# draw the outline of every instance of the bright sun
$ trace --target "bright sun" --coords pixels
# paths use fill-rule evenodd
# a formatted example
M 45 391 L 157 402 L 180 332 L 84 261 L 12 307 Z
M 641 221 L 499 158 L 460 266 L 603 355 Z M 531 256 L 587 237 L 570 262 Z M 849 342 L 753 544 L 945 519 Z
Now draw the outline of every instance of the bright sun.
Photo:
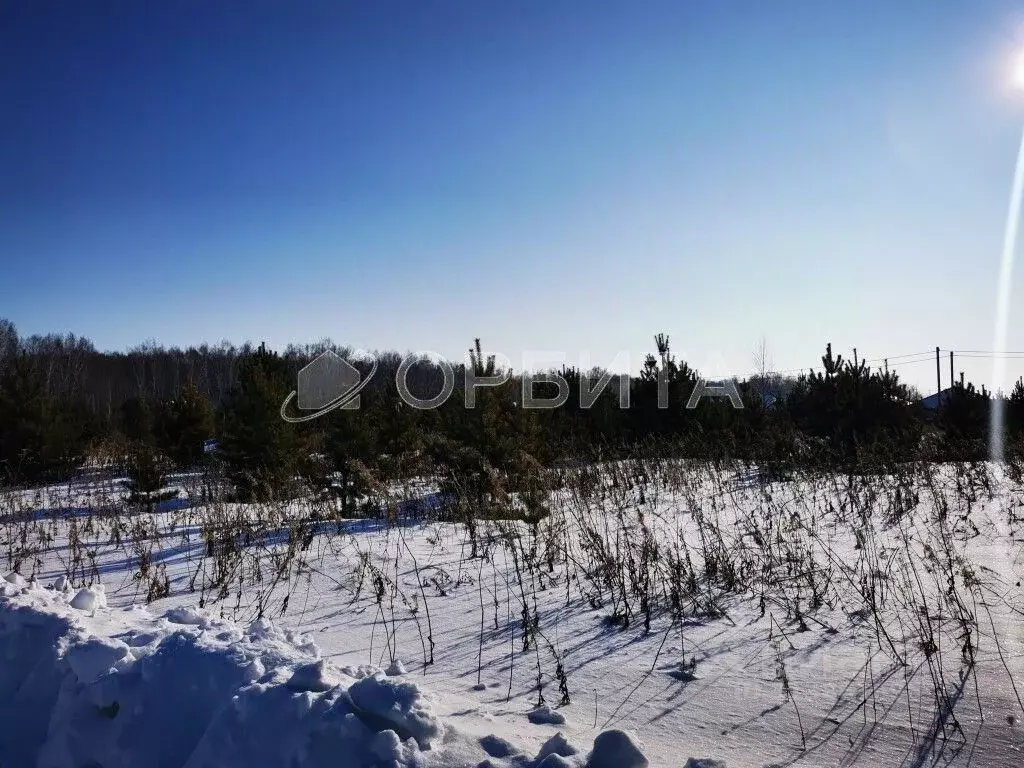
M 1024 51 L 1018 55 L 1014 63 L 1012 77 L 1014 86 L 1020 89 L 1024 89 Z

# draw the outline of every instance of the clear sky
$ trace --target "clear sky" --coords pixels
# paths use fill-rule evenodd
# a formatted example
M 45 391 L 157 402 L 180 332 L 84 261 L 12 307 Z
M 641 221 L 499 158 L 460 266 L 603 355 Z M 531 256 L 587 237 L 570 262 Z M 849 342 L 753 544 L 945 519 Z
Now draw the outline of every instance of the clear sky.
M 106 349 L 122 349 L 149 338 L 168 345 L 266 340 L 271 347 L 323 338 L 364 348 L 427 349 L 458 358 L 476 335 L 520 364 L 524 350 L 562 350 L 569 362 L 609 363 L 621 349 L 637 369 L 656 331 L 670 332 L 676 352 L 711 374 L 749 372 L 756 343 L 764 336 L 777 369 L 814 365 L 826 343 L 875 359 L 934 348 L 990 350 L 1000 250 L 1013 168 L 1024 118 L 1024 95 L 1009 88 L 1016 48 L 1024 43 L 1024 3 L 983 0 L 568 2 L 151 2 L 9 0 L 0 6 L 0 312 L 26 333 L 74 331 Z M 1024 350 L 1024 265 L 1017 265 L 1008 347 Z M 934 389 L 934 364 L 898 368 L 925 391 Z M 956 367 L 987 383 L 991 364 L 967 357 Z

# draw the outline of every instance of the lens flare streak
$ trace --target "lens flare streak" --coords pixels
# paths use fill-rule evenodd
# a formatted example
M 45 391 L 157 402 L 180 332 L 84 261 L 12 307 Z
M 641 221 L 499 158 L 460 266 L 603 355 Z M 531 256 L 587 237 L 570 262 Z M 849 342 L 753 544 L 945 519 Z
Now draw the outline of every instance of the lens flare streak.
M 1012 274 L 1024 184 L 1024 132 L 1022 132 L 1021 142 L 1016 163 L 1004 237 L 996 306 L 992 381 L 993 399 L 990 427 L 990 455 L 995 462 L 1003 459 L 1003 438 L 1004 408 L 1002 399 L 997 396 L 1004 383 L 1006 362 L 1003 354 L 1006 348 L 1008 320 L 1012 283 Z

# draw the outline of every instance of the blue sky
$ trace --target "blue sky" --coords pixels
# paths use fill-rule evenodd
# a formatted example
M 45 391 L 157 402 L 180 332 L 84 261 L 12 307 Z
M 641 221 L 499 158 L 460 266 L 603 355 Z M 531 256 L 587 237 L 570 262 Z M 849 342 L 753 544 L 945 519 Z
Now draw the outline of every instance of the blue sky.
M 1024 3 L 977 0 L 936 4 L 933 0 L 833 3 L 818 0 L 650 2 L 92 3 L 15 0 L 0 9 L 0 260 L 0 312 L 26 333 L 73 331 L 110 350 L 152 339 L 168 345 L 266 340 L 272 347 L 329 337 L 354 347 L 430 350 L 458 358 L 475 335 L 519 364 L 524 350 L 555 350 L 603 364 L 626 350 L 637 369 L 656 331 L 670 332 L 676 351 L 710 374 L 749 372 L 758 340 L 765 337 L 777 369 L 815 364 L 826 342 L 874 358 L 935 348 L 990 350 L 999 259 L 1011 179 L 1024 116 L 1024 95 L 1009 88 L 1016 48 L 1024 44 Z M 1022 349 L 1023 266 L 1016 271 L 1009 349 Z M 897 369 L 925 391 L 934 387 L 934 364 Z M 964 358 L 968 377 L 988 382 L 989 362 Z

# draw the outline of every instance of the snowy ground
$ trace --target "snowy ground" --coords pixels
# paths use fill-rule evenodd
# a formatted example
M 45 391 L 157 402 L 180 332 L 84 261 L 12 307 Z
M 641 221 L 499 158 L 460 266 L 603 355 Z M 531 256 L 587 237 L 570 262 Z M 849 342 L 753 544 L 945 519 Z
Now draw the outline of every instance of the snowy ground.
M 335 764 L 338 751 L 353 755 L 351 765 L 535 766 L 553 746 L 566 755 L 544 765 L 630 766 L 610 729 L 624 729 L 653 766 L 680 766 L 697 755 L 735 766 L 1021 765 L 1024 742 L 1024 606 L 1020 484 L 989 468 L 919 468 L 900 478 L 810 478 L 764 486 L 739 472 L 674 466 L 633 482 L 614 469 L 568 482 L 538 530 L 507 522 L 479 522 L 476 558 L 465 525 L 408 521 L 309 522 L 309 503 L 266 506 L 188 503 L 189 478 L 181 479 L 184 497 L 152 511 L 127 508 L 116 483 L 77 484 L 8 497 L 0 566 L 39 580 L 37 586 L 7 584 L 0 610 L 0 765 L 29 763 L 44 742 L 43 765 L 232 765 Z M 101 582 L 110 608 L 69 605 L 79 587 Z M 74 583 L 70 590 L 43 589 L 62 578 Z

